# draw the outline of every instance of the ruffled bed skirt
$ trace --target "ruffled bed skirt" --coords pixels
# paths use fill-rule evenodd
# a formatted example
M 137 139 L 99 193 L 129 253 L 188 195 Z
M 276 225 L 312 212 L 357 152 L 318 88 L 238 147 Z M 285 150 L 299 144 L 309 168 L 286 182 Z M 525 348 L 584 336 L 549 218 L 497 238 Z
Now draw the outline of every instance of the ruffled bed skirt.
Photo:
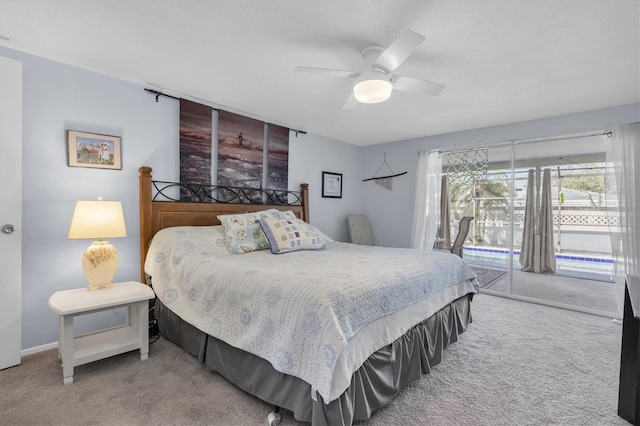
M 452 343 L 457 341 L 458 337 L 472 321 L 470 305 L 473 295 L 469 294 L 456 300 L 410 330 L 391 344 L 382 348 L 369 357 L 359 369 L 353 374 L 349 388 L 337 399 L 326 405 L 318 395 L 318 401 L 313 401 L 309 384 L 298 378 L 276 371 L 268 361 L 234 347 L 199 330 L 184 321 L 156 299 L 155 316 L 158 321 L 160 334 L 180 346 L 193 355 L 209 369 L 217 372 L 240 388 L 268 403 L 290 410 L 297 420 L 319 425 L 349 425 L 356 421 L 369 419 L 373 411 L 387 404 L 406 385 L 419 379 L 441 361 L 443 351 Z

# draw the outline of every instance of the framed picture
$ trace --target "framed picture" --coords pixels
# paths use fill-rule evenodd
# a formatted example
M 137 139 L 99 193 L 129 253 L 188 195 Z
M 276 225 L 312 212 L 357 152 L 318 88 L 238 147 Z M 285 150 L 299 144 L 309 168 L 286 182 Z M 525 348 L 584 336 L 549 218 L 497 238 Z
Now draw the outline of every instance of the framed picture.
M 322 171 L 322 197 L 335 198 L 342 198 L 342 174 L 338 173 L 326 172 Z
M 81 167 L 122 170 L 121 137 L 104 135 L 68 130 L 67 135 L 68 161 L 68 166 L 73 167 Z

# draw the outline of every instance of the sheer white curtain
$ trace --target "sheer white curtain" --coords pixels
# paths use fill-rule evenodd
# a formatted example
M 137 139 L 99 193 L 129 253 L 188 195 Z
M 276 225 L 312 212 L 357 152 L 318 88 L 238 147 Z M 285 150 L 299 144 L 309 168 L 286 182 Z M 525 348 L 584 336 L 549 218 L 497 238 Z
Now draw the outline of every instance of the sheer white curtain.
M 617 197 L 619 209 L 609 209 L 608 213 L 612 248 L 616 278 L 619 316 L 623 316 L 624 284 L 625 276 L 629 274 L 639 275 L 640 240 L 638 234 L 640 230 L 640 205 L 638 201 L 640 194 L 640 170 L 637 165 L 640 161 L 640 124 L 636 123 L 619 127 L 613 130 L 612 136 L 606 140 L 606 175 L 607 196 L 611 198 Z M 608 198 L 607 206 L 612 204 Z
M 423 249 L 432 249 L 437 231 L 437 226 L 439 214 L 439 198 L 440 182 L 442 170 L 442 153 L 435 151 L 420 151 L 418 154 L 418 161 L 416 177 L 416 190 L 414 201 L 413 219 L 410 244 L 410 248 Z

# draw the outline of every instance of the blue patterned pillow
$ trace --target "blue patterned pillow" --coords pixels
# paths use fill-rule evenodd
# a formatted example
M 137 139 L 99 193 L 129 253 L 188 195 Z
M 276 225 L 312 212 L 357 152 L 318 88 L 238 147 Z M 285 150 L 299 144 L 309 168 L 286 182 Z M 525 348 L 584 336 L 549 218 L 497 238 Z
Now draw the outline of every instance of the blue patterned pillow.
M 258 222 L 269 242 L 272 254 L 280 254 L 303 250 L 324 250 L 325 246 L 321 242 L 317 235 L 313 231 L 313 227 L 301 220 L 296 218 L 281 219 L 272 217 L 258 218 Z
M 275 218 L 280 219 L 295 218 L 294 212 L 286 211 L 282 212 L 276 209 L 270 209 L 257 212 L 238 214 L 218 215 L 217 217 L 222 224 L 226 241 L 226 246 L 229 251 L 234 254 L 242 254 L 257 250 L 261 250 L 269 248 L 269 242 L 260 227 L 256 222 L 259 218 Z

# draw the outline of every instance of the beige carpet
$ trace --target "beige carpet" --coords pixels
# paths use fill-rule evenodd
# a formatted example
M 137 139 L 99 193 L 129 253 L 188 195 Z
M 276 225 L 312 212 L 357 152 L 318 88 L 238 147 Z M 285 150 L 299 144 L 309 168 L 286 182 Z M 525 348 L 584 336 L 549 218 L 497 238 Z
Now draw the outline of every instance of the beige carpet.
M 460 340 L 445 352 L 443 362 L 434 368 L 433 372 L 405 389 L 392 403 L 375 414 L 366 424 L 377 425 L 629 425 L 616 415 L 621 326 L 606 318 L 479 294 L 472 304 L 474 322 Z M 57 352 L 53 350 L 25 357 L 21 366 L 0 371 L 0 425 L 265 425 L 270 406 L 240 391 L 216 374 L 206 370 L 192 357 L 169 342 L 161 339 L 152 344 L 149 361 L 140 362 L 137 351 L 75 368 L 75 384 L 63 386 Z M 288 426 L 297 422 L 285 411 L 282 424 Z

